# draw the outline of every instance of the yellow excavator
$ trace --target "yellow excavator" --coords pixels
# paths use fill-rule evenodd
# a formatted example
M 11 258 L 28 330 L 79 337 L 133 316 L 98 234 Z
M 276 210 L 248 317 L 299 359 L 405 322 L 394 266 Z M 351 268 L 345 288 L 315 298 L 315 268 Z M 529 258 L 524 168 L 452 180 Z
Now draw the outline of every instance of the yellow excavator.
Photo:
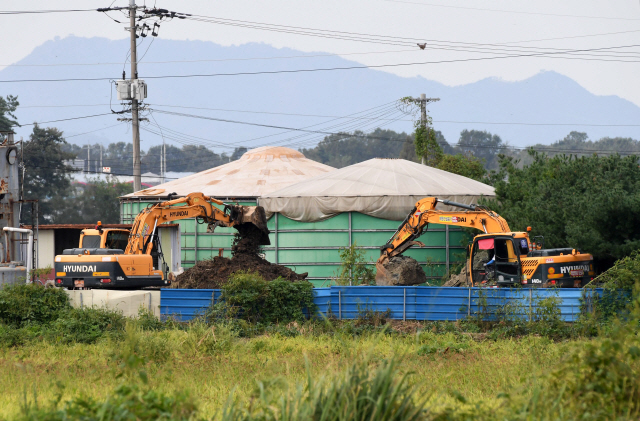
M 388 277 L 387 265 L 390 259 L 401 254 L 414 245 L 425 246 L 416 240 L 428 227 L 429 223 L 474 228 L 484 232 L 474 238 L 467 248 L 466 268 L 467 284 L 473 286 L 513 287 L 582 287 L 592 280 L 594 275 L 593 256 L 572 248 L 544 249 L 544 240 L 542 236 L 534 237 L 533 243 L 529 236 L 530 227 L 524 232 L 511 232 L 507 222 L 501 216 L 483 206 L 462 204 L 432 197 L 419 200 L 387 243 L 381 247 L 381 255 L 377 262 L 377 279 Z M 438 203 L 463 209 L 459 211 L 444 211 L 435 209 Z
M 148 206 L 138 214 L 128 235 L 127 242 L 123 241 L 124 230 L 113 231 L 101 228 L 100 224 L 93 230 L 84 230 L 80 239 L 80 248 L 65 249 L 62 255 L 55 256 L 55 286 L 72 289 L 87 288 L 130 289 L 146 287 L 168 286 L 173 277 L 164 263 L 158 235 L 158 226 L 164 223 L 184 219 L 195 218 L 198 223 L 208 223 L 207 231 L 212 233 L 217 226 L 236 228 L 242 236 L 254 236 L 260 245 L 270 245 L 265 210 L 259 206 L 245 206 L 228 204 L 200 193 L 192 193 L 185 197 L 173 199 L 176 194 L 172 192 L 167 201 Z M 108 241 L 116 237 L 121 241 Z M 223 208 L 218 209 L 214 204 Z

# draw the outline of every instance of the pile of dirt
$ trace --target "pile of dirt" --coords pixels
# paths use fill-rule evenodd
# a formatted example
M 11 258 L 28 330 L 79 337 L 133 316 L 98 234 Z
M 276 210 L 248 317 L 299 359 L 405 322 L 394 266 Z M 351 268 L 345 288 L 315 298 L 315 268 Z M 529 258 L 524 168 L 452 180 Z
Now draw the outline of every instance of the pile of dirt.
M 258 272 L 265 280 L 270 281 L 281 277 L 290 281 L 306 280 L 308 273 L 299 274 L 284 266 L 273 264 L 259 256 L 260 248 L 260 239 L 263 234 L 251 226 L 239 226 L 238 233 L 234 238 L 232 246 L 232 258 L 228 258 L 217 256 L 212 259 L 197 262 L 196 265 L 180 274 L 174 282 L 174 287 L 179 288 L 210 289 L 217 289 L 224 285 L 233 273 L 241 271 Z
M 406 286 L 422 284 L 427 281 L 425 273 L 417 261 L 411 257 L 399 255 L 390 258 L 386 264 L 376 264 L 377 271 L 376 276 L 376 285 L 381 286 Z

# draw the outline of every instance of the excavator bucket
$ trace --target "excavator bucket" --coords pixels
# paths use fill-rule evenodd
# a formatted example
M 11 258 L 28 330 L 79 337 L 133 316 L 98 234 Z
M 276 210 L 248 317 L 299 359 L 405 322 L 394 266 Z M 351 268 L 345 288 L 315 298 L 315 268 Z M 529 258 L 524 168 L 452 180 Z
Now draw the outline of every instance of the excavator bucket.
M 243 206 L 239 222 L 236 226 L 239 232 L 244 233 L 248 231 L 254 231 L 255 235 L 259 235 L 259 245 L 270 245 L 269 232 L 267 225 L 267 221 L 266 214 L 262 206 Z

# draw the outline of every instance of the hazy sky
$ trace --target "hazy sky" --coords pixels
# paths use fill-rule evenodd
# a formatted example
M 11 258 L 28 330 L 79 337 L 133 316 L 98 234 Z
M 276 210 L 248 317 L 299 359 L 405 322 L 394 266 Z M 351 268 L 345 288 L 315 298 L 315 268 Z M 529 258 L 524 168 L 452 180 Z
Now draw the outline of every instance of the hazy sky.
M 306 51 L 327 51 L 369 65 L 473 59 L 472 61 L 392 67 L 382 69 L 405 77 L 418 75 L 450 85 L 464 84 L 488 77 L 498 77 L 508 80 L 522 80 L 542 70 L 553 70 L 571 77 L 590 91 L 599 95 L 617 95 L 640 104 L 640 0 L 558 0 L 511 1 L 489 0 L 478 1 L 410 0 L 281 0 L 259 1 L 236 0 L 206 1 L 147 0 L 145 4 L 196 15 L 283 25 L 390 36 L 408 38 L 402 44 L 424 39 L 430 49 L 422 51 L 412 46 L 350 41 L 260 30 L 186 20 L 175 20 L 161 25 L 161 38 L 206 40 L 225 45 L 259 42 Z M 14 63 L 29 54 L 35 47 L 52 38 L 73 35 L 87 37 L 97 36 L 118 39 L 127 37 L 122 24 L 117 24 L 100 12 L 29 15 L 0 15 L 0 38 L 2 42 L 2 65 Z M 16 1 L 0 0 L 0 10 L 84 9 L 110 6 L 111 0 L 26 0 Z M 555 57 L 528 57 L 482 60 L 476 58 L 531 53 L 532 46 L 542 48 L 545 52 L 569 50 L 590 50 L 569 59 Z M 111 16 L 125 23 L 123 14 L 114 11 Z M 69 69 L 69 75 L 78 75 L 82 67 Z M 113 6 L 125 6 L 129 1 L 115 0 Z M 203 57 L 171 57 L 186 60 L 207 59 Z M 77 61 L 83 62 L 82 52 L 78 50 Z

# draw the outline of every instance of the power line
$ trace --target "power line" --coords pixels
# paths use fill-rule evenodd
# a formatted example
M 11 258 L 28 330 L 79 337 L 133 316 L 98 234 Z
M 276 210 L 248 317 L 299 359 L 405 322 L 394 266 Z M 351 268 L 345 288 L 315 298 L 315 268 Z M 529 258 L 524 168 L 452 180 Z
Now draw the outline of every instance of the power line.
M 27 14 L 38 14 L 57 13 L 80 12 L 94 12 L 98 9 L 68 9 L 66 10 L 47 10 L 13 11 L 0 11 L 0 15 L 6 15 Z
M 328 135 L 335 135 L 351 137 L 360 137 L 372 139 L 389 140 L 394 141 L 394 139 L 388 138 L 376 137 L 364 135 L 356 135 L 345 133 L 339 133 L 320 130 L 312 130 L 300 128 L 295 128 L 257 123 L 240 121 L 234 120 L 222 119 L 211 117 L 201 116 L 189 114 L 158 110 L 156 108 L 155 112 L 185 117 L 202 119 L 237 124 L 242 124 L 263 127 L 269 128 L 284 129 L 291 131 L 298 131 L 310 133 L 314 133 Z M 525 150 L 530 148 L 528 147 L 521 148 L 509 146 L 502 147 L 491 147 L 489 148 L 498 149 L 502 148 L 509 149 L 520 149 Z M 627 152 L 638 153 L 637 151 L 613 151 L 613 153 Z M 584 150 L 587 152 L 604 152 L 602 151 Z M 458 146 L 468 146 L 466 145 L 458 144 Z M 576 152 L 574 151 L 568 150 L 565 152 Z M 475 145 L 468 145 L 475 147 L 480 147 Z
M 307 73 L 325 71 L 350 70 L 376 68 L 400 67 L 418 65 L 469 62 L 512 58 L 541 57 L 550 58 L 575 59 L 597 61 L 608 61 L 632 63 L 638 63 L 640 60 L 612 60 L 569 57 L 562 57 L 556 55 L 575 52 L 588 51 L 592 51 L 615 48 L 627 48 L 640 46 L 640 44 L 633 45 L 601 48 L 595 49 L 571 50 L 555 52 L 522 54 L 514 54 L 498 56 L 469 58 L 419 62 L 361 66 L 352 66 L 324 68 L 284 70 L 245 72 L 202 74 L 173 75 L 151 76 L 144 76 L 145 79 L 186 78 L 203 77 L 244 76 L 270 74 L 280 74 Z M 95 81 L 112 80 L 112 78 L 66 78 L 64 79 L 32 79 L 10 80 L 0 80 L 0 83 L 41 82 L 59 82 L 82 81 Z
M 640 20 L 640 18 L 605 17 L 601 16 L 575 15 L 566 14 L 546 13 L 520 11 L 496 9 L 492 9 L 469 7 L 458 6 L 427 3 L 418 2 L 403 0 L 382 0 L 389 2 L 411 4 L 424 6 L 470 10 L 488 12 L 510 13 L 514 14 L 535 15 L 543 16 L 562 17 L 593 19 L 613 20 L 634 21 Z
M 111 128 L 122 125 L 124 123 L 122 122 L 116 124 L 98 129 L 86 132 L 68 136 L 64 136 L 65 140 L 66 139 L 83 135 L 92 133 L 103 130 Z
M 640 127 L 640 124 L 605 124 L 583 123 L 542 123 L 520 122 L 499 122 L 477 121 L 434 120 L 432 121 L 435 123 L 470 124 L 510 125 L 539 126 L 571 126 L 594 127 Z M 364 120 L 372 120 L 383 121 L 386 119 L 362 117 L 355 117 L 328 115 L 307 114 L 293 113 L 283 113 L 267 111 L 242 110 L 218 108 L 195 107 L 161 104 L 148 104 L 149 106 L 191 109 L 218 111 L 256 114 L 277 115 L 324 118 L 348 118 Z M 395 121 L 414 121 L 410 119 L 399 120 L 393 119 Z
M 19 125 L 18 127 L 37 125 L 46 124 L 50 123 L 66 121 L 82 119 L 96 117 L 109 115 L 113 115 L 113 113 L 102 113 L 104 114 L 99 114 L 86 116 L 76 117 L 63 119 L 40 122 L 37 122 Z
M 443 42 L 451 44 L 482 46 L 504 46 L 510 44 L 514 44 L 514 42 L 498 44 L 485 44 L 447 41 L 430 39 L 421 37 L 404 37 L 345 31 L 332 30 L 267 23 L 197 15 L 192 15 L 189 19 L 207 23 L 236 26 L 245 28 L 302 35 L 351 41 L 377 43 L 397 45 L 402 45 L 414 47 L 418 43 L 425 42 L 429 45 L 434 42 Z M 522 47 L 525 48 L 533 48 L 531 47 Z
M 336 53 L 332 54 L 319 54 L 288 56 L 256 57 L 244 58 L 211 59 L 189 60 L 150 61 L 144 63 L 147 64 L 196 63 L 203 62 L 217 62 L 240 61 L 265 60 L 295 59 L 300 58 L 307 58 L 328 57 L 356 55 L 383 54 L 409 52 L 418 52 L 421 50 L 413 49 L 370 52 Z M 0 67 L 49 67 L 62 66 L 91 66 L 114 65 L 121 65 L 121 62 L 106 62 L 104 63 L 71 63 L 49 64 L 0 64 Z
M 211 59 L 189 60 L 146 61 L 145 64 L 159 64 L 213 62 L 246 61 L 259 60 L 275 60 L 305 58 L 330 57 L 340 56 L 361 55 L 382 54 L 412 52 L 421 52 L 412 47 L 411 49 L 399 50 L 342 53 L 322 54 L 312 54 L 289 56 L 256 57 L 244 58 Z M 473 45 L 484 45 L 507 46 L 512 44 L 571 39 L 615 35 L 640 32 L 640 30 L 631 30 L 627 31 L 622 31 L 559 37 L 517 41 L 494 44 L 471 43 Z M 58 63 L 36 64 L 0 64 L 0 67 L 54 67 L 77 66 L 92 66 L 115 65 L 121 65 L 123 62 L 99 62 L 97 63 Z M 440 42 L 456 44 L 470 44 L 454 41 L 432 40 L 426 40 L 429 42 Z

